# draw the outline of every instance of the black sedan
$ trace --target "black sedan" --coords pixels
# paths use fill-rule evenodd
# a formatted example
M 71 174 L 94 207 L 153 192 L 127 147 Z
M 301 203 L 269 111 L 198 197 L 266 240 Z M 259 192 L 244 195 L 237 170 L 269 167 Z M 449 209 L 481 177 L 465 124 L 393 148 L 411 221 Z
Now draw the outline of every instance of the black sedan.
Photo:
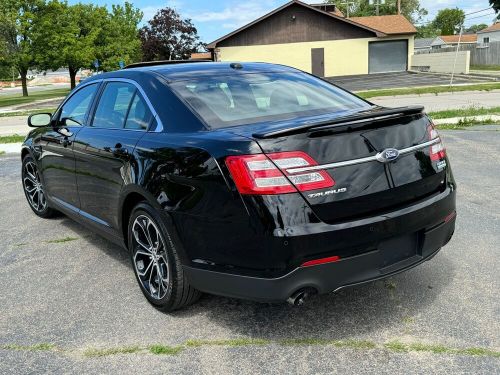
M 22 147 L 22 178 L 25 195 L 34 213 L 47 219 L 59 211 L 128 249 L 141 291 L 154 306 L 170 312 L 194 302 L 202 292 L 268 302 L 288 300 L 291 304 L 301 304 L 309 294 L 332 292 L 344 287 L 393 275 L 430 259 L 451 239 L 455 224 L 455 183 L 442 141 L 422 107 L 381 108 L 314 76 L 285 66 L 259 63 L 170 63 L 136 64 L 120 71 L 102 74 L 88 79 L 71 92 L 54 114 L 33 114 L 28 121 L 32 129 Z

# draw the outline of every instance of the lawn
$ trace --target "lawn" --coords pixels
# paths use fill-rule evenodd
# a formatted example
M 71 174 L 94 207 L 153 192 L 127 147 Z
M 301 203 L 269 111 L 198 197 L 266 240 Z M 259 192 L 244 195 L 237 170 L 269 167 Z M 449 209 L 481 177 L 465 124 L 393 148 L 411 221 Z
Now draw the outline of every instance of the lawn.
M 500 114 L 500 107 L 484 108 L 478 108 L 470 107 L 472 108 L 459 109 L 447 110 L 427 113 L 434 119 L 440 119 L 462 117 L 470 117 L 486 115 L 491 115 Z
M 470 68 L 472 70 L 477 70 L 494 71 L 500 71 L 500 65 L 471 65 Z
M 484 84 L 479 84 L 455 86 L 452 87 L 448 86 L 435 86 L 412 88 L 389 89 L 364 91 L 356 92 L 357 95 L 366 99 L 376 97 L 386 96 L 409 95 L 435 94 L 451 92 L 474 91 L 488 91 L 500 89 L 500 83 L 486 83 Z
M 13 143 L 19 143 L 23 142 L 26 137 L 24 136 L 19 135 L 15 134 L 15 135 L 4 136 L 0 136 L 0 144 Z
M 10 95 L 0 95 L 0 107 L 12 106 L 15 105 L 29 103 L 38 100 L 57 98 L 66 96 L 70 90 L 66 88 L 61 88 L 59 89 L 55 89 L 35 92 L 31 93 L 28 97 L 23 97 L 21 93 Z M 29 93 L 29 87 L 28 90 Z

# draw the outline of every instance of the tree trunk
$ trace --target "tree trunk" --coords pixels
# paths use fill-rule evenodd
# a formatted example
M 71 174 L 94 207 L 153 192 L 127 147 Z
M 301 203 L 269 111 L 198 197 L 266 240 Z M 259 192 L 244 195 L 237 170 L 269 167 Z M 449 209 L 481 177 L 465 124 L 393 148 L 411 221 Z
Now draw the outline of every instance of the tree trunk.
M 20 77 L 21 75 L 22 88 L 22 92 L 23 96 L 27 97 L 28 96 L 27 83 L 27 70 L 23 69 L 19 69 Z
M 76 76 L 78 69 L 77 69 L 70 67 L 69 66 L 70 81 L 71 85 L 71 89 L 74 89 L 76 86 Z

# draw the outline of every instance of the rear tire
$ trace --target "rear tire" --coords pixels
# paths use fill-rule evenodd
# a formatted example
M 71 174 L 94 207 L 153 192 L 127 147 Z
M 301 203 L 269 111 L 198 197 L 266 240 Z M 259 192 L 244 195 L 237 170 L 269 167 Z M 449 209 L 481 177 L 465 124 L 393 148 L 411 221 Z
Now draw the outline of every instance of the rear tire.
M 168 312 L 180 309 L 193 303 L 199 299 L 201 293 L 190 285 L 183 271 L 182 265 L 174 243 L 161 217 L 152 206 L 146 203 L 139 203 L 132 211 L 128 225 L 128 245 L 131 256 L 133 269 L 142 292 L 151 304 L 162 311 Z
M 41 180 L 40 173 L 35 161 L 30 155 L 26 155 L 22 162 L 22 177 L 23 191 L 32 211 L 38 216 L 44 218 L 50 218 L 55 216 L 59 213 L 50 207 L 46 198 L 45 188 Z

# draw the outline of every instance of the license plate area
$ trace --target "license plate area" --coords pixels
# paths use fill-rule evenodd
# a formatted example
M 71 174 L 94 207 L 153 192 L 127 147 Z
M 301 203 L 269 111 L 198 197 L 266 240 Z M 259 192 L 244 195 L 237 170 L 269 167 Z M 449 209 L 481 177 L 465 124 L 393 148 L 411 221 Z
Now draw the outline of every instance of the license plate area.
M 418 251 L 419 239 L 418 233 L 412 233 L 392 238 L 381 242 L 378 247 L 380 258 L 380 268 L 382 273 L 388 272 L 392 269 L 394 265 L 402 262 L 417 261 L 421 256 Z

